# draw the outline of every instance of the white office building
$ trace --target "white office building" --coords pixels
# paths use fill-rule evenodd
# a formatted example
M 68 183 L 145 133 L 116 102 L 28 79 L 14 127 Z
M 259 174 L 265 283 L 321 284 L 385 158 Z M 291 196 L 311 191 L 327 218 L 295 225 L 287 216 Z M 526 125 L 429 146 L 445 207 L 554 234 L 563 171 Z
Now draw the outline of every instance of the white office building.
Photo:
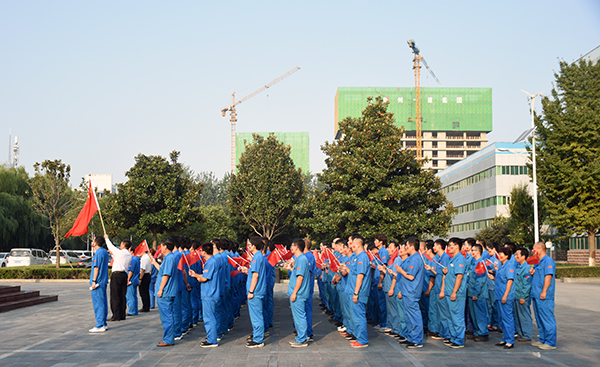
M 115 189 L 112 182 L 112 174 L 89 174 L 84 177 L 86 184 L 86 186 L 91 179 L 92 186 L 101 197 L 105 189 L 106 190 L 111 193 L 115 193 Z
M 453 219 L 449 237 L 474 237 L 477 232 L 490 225 L 495 216 L 499 215 L 508 216 L 509 211 L 508 205 L 512 188 L 523 183 L 529 185 L 531 195 L 533 191 L 526 165 L 529 161 L 529 154 L 526 149 L 526 143 L 518 143 L 496 142 L 462 160 L 437 174 L 442 182 L 442 190 L 450 202 L 452 202 L 457 211 Z

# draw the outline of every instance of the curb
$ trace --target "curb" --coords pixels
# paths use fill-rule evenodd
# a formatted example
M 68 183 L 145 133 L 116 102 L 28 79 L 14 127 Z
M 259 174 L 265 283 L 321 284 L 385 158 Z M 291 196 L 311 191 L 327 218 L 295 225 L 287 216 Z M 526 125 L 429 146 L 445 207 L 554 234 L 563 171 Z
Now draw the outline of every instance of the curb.
M 31 283 L 51 283 L 55 282 L 60 283 L 89 283 L 89 279 L 0 279 L 0 283 L 22 282 Z
M 557 282 L 568 283 L 600 283 L 600 277 L 596 277 L 578 278 L 571 278 L 565 277 L 567 278 L 561 278 L 556 280 Z

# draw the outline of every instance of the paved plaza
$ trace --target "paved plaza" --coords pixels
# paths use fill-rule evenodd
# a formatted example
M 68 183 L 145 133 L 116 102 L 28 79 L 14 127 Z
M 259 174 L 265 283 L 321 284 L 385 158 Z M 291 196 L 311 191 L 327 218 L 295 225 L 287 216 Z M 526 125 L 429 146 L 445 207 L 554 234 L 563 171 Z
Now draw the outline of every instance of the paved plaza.
M 50 282 L 2 281 L 3 285 L 20 285 L 23 290 L 40 290 L 42 294 L 59 294 L 59 301 L 0 314 L 0 367 L 37 366 L 61 367 L 84 366 L 230 366 L 442 366 L 586 366 L 600 366 L 600 283 L 557 283 L 556 315 L 558 326 L 558 350 L 542 351 L 526 343 L 518 343 L 514 349 L 506 351 L 493 345 L 502 337 L 497 333 L 491 333 L 489 343 L 474 343 L 469 339 L 464 349 L 449 349 L 439 340 L 426 339 L 423 349 L 409 350 L 369 327 L 369 348 L 355 350 L 338 333 L 318 307 L 318 300 L 314 299 L 315 313 L 313 318 L 315 339 L 307 348 L 292 349 L 287 342 L 292 339 L 292 320 L 286 293 L 287 284 L 276 284 L 275 289 L 275 311 L 273 332 L 263 349 L 246 349 L 245 338 L 251 331 L 247 309 L 242 307 L 242 315 L 231 332 L 221 341 L 218 348 L 204 349 L 200 347 L 200 337 L 205 335 L 202 323 L 173 347 L 157 348 L 155 344 L 161 340 L 162 330 L 157 310 L 118 322 L 110 322 L 107 333 L 91 334 L 87 331 L 95 324 L 88 284 L 81 282 Z

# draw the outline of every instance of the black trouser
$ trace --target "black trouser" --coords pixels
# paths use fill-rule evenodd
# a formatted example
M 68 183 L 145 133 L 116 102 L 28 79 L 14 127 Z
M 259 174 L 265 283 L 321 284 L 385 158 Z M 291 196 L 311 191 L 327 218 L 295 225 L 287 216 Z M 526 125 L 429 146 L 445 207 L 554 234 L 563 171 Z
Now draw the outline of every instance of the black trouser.
M 114 319 L 119 320 L 126 320 L 126 303 L 127 281 L 127 272 L 112 272 L 110 284 L 110 305 L 112 314 Z
M 148 312 L 150 308 L 150 297 L 149 288 L 151 280 L 151 275 L 148 273 L 144 273 L 143 277 L 142 277 L 140 282 L 139 289 L 140 296 L 142 300 L 142 311 L 144 312 Z

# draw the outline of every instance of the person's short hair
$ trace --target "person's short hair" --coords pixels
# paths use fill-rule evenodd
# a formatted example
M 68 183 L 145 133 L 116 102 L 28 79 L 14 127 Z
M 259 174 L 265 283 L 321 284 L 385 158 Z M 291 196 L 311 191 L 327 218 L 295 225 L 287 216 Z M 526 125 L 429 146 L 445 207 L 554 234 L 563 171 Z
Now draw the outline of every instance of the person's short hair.
M 342 240 L 340 241 L 342 246 L 343 247 L 348 248 L 349 246 L 349 244 L 347 240 Z
M 254 236 L 249 239 L 250 244 L 251 244 L 255 247 L 257 251 L 262 251 L 262 250 L 264 247 L 264 242 L 262 238 L 257 236 Z
M 487 244 L 486 245 L 486 249 L 492 249 L 497 251 L 498 249 L 498 245 L 496 243 L 492 242 L 491 242 Z
M 463 241 L 465 242 L 471 247 L 473 247 L 476 243 L 475 239 L 470 237 L 468 238 L 467 238 Z
M 371 251 L 372 250 L 376 248 L 375 243 L 373 241 L 369 241 L 368 243 L 367 241 L 367 250 Z
M 504 247 L 508 247 L 511 251 L 513 255 L 516 251 L 516 247 L 517 248 L 515 244 L 516 243 L 510 242 L 506 242 L 504 246 Z
M 420 247 L 420 240 L 416 237 L 414 236 L 412 236 L 408 238 L 406 242 L 411 246 L 417 251 L 419 251 Z
M 213 255 L 213 248 L 214 244 L 211 240 L 211 242 L 206 242 L 202 243 L 201 247 L 203 252 L 207 253 L 209 255 Z
M 425 249 L 428 250 L 433 251 L 434 243 L 434 241 L 433 240 L 430 240 L 426 241 Z
M 228 239 L 223 238 L 219 240 L 216 246 L 217 246 L 217 249 L 221 250 L 225 250 L 225 251 L 229 249 L 229 244 L 227 240 Z
M 354 241 L 360 241 L 360 244 L 361 246 L 364 245 L 365 242 L 363 237 L 359 235 L 355 236 L 357 237 L 353 237 L 353 243 L 354 245 Z
M 192 245 L 193 250 L 197 250 L 201 247 L 201 243 L 200 242 L 196 240 L 192 240 L 191 243 L 191 247 Z
M 312 242 L 309 238 L 305 238 L 303 239 L 305 243 L 305 251 L 308 248 L 309 251 L 312 247 Z
M 453 237 L 448 240 L 448 245 L 449 243 L 453 243 L 459 246 L 459 252 L 462 248 L 463 242 L 463 240 L 457 237 Z
M 344 241 L 343 239 L 339 238 L 337 238 L 334 243 L 337 244 L 343 245 Z
M 439 239 L 435 240 L 434 244 L 438 244 L 441 248 L 443 250 L 445 250 L 447 246 L 447 242 L 443 239 Z
M 175 249 L 175 244 L 173 240 L 170 238 L 165 238 L 161 243 L 161 245 L 166 247 L 170 250 L 168 251 L 173 251 L 174 247 Z
M 377 240 L 378 240 L 383 243 L 383 246 L 386 247 L 387 247 L 387 242 L 388 240 L 386 235 L 384 234 L 378 234 L 373 238 Z
M 479 254 L 483 254 L 483 247 L 479 244 L 476 243 L 472 245 L 472 249 L 477 249 L 479 252 Z
M 94 239 L 94 243 L 96 243 L 99 247 L 103 247 L 105 245 L 105 241 L 104 237 L 100 236 L 96 236 Z
M 125 247 L 128 251 L 131 248 L 132 244 L 132 242 L 128 239 L 124 239 L 126 240 L 122 240 L 121 243 L 124 244 Z
M 305 248 L 305 244 L 304 239 L 294 239 L 291 245 L 291 246 L 295 246 L 302 252 L 303 252 Z
M 488 247 L 486 245 L 486 241 L 483 239 L 480 239 L 475 241 L 481 242 L 479 243 L 481 244 L 483 248 L 484 248 Z
M 529 250 L 527 248 L 521 247 L 516 250 L 517 251 L 519 251 L 522 257 L 523 255 L 526 260 L 529 256 Z
M 507 256 L 507 259 L 510 259 L 512 255 L 512 251 L 507 247 L 503 247 L 497 250 L 499 251 L 497 252 L 502 253 Z
M 156 253 L 156 250 L 152 247 L 150 247 L 149 250 L 150 253 L 153 257 Z
M 388 246 L 394 244 L 392 245 L 396 248 L 398 248 L 398 243 L 395 241 L 390 241 Z

